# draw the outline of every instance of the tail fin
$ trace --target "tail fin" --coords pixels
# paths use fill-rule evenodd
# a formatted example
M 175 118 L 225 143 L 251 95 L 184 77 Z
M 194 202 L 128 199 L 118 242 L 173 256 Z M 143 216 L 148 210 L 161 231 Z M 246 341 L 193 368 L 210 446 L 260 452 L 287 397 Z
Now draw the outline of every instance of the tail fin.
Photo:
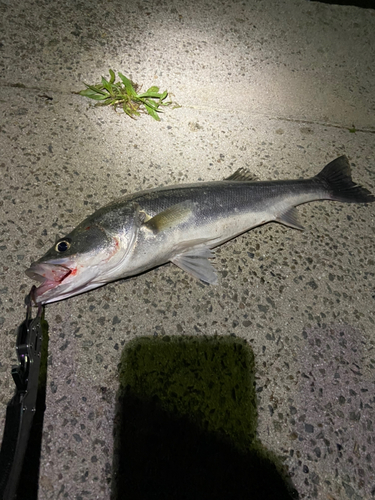
M 332 200 L 351 203 L 367 203 L 375 201 L 375 196 L 368 190 L 356 184 L 352 181 L 350 164 L 346 156 L 341 156 L 326 165 L 320 173 L 316 175 L 316 179 L 323 183 L 325 187 L 328 191 Z

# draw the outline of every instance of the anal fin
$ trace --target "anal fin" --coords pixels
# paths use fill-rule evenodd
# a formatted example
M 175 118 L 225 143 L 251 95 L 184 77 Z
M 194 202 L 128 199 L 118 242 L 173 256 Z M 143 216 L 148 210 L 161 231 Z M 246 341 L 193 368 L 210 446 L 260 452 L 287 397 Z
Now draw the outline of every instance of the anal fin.
M 290 227 L 300 230 L 304 231 L 304 227 L 301 224 L 298 219 L 298 212 L 295 207 L 292 207 L 279 215 L 275 220 L 276 221 Z

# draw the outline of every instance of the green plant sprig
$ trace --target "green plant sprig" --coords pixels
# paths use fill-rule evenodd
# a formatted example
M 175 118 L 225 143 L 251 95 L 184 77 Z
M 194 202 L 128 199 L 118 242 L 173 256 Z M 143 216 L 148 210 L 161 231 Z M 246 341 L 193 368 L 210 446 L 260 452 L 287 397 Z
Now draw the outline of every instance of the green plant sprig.
M 138 116 L 145 111 L 156 120 L 160 120 L 158 113 L 162 112 L 159 106 L 164 106 L 173 105 L 172 101 L 164 102 L 168 95 L 167 91 L 160 93 L 158 86 L 152 86 L 145 92 L 141 93 L 137 93 L 139 86 L 119 72 L 118 75 L 121 81 L 115 82 L 115 73 L 110 68 L 109 73 L 111 78 L 107 81 L 103 76 L 100 84 L 92 85 L 85 84 L 87 88 L 77 93 L 78 94 L 97 101 L 96 106 L 104 106 L 106 105 L 113 106 L 116 111 L 120 106 L 126 114 L 132 118 Z M 172 107 L 181 107 L 176 104 Z

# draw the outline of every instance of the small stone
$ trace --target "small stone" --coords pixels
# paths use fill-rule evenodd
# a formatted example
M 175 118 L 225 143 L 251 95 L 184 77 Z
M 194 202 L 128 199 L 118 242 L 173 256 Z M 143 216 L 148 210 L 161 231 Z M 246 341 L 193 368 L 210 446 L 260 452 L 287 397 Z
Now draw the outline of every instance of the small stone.
M 113 325 L 119 324 L 121 322 L 121 318 L 120 320 L 117 315 L 113 317 L 112 324 Z
M 309 433 L 313 433 L 314 431 L 314 426 L 310 424 L 305 424 L 305 432 Z

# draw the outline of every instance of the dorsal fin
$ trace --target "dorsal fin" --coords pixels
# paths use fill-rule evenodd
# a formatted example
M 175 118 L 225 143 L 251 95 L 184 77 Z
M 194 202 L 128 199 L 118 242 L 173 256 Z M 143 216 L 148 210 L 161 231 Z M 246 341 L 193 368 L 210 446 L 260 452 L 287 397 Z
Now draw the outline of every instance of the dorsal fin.
M 244 168 L 241 167 L 236 171 L 224 180 L 227 181 L 240 181 L 238 182 L 245 181 L 255 181 L 258 179 L 254 175 Z

